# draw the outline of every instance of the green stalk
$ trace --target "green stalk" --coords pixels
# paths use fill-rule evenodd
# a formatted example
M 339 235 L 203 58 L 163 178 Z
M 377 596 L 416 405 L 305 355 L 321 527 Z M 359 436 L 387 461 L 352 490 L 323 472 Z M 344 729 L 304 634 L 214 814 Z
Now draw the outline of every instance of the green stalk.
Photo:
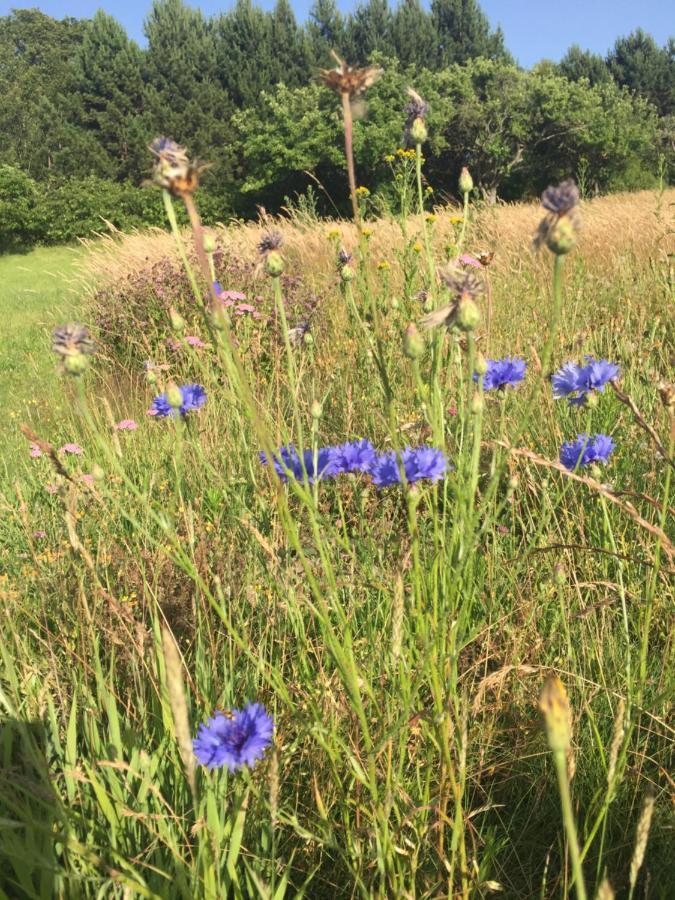
M 579 900 L 588 900 L 583 875 L 580 852 L 568 780 L 566 755 L 564 750 L 554 749 L 553 755 L 558 781 L 564 825 L 568 841 L 571 862 L 572 866 L 574 882 Z

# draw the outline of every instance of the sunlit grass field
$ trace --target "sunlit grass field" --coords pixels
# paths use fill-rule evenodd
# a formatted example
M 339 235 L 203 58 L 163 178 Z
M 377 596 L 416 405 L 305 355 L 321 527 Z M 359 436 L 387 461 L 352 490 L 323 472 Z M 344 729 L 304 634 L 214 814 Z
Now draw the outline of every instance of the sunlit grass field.
M 534 204 L 468 210 L 439 207 L 426 216 L 372 219 L 360 240 L 353 224 L 289 220 L 213 230 L 212 265 L 223 289 L 244 293 L 252 310 L 231 311 L 225 330 L 215 327 L 189 289 L 171 234 L 113 236 L 86 247 L 0 260 L 10 317 L 3 319 L 3 399 L 11 432 L 2 436 L 6 480 L 0 499 L 0 654 L 0 885 L 8 897 L 566 897 L 668 897 L 672 895 L 673 506 L 671 485 L 673 433 L 673 191 L 602 198 L 582 203 L 583 231 L 560 267 L 562 302 L 557 330 L 552 329 L 554 254 L 530 248 L 542 210 Z M 376 489 L 366 474 L 281 484 L 258 454 L 291 443 L 314 449 L 366 437 L 380 450 L 425 445 L 443 448 L 450 465 L 443 479 Z M 258 765 L 231 773 L 196 766 L 189 741 L 214 710 L 238 709 L 259 701 L 275 719 L 274 740 Z M 422 354 L 410 358 L 403 333 L 448 295 L 429 275 L 428 254 L 440 268 L 460 251 L 486 256 L 476 329 L 428 332 Z M 567 361 L 583 363 L 586 353 L 619 364 L 622 379 L 581 408 L 552 398 L 550 374 Z M 49 350 L 51 325 L 74 316 L 91 327 L 98 345 L 84 376 L 64 376 Z M 583 432 L 610 434 L 617 446 L 606 466 L 567 474 L 557 462 L 560 446 Z M 154 396 L 172 382 L 204 385 L 208 401 L 183 419 L 146 416 Z M 528 365 L 522 384 L 485 393 L 471 375 L 480 358 L 522 357 Z M 552 673 L 562 682 L 564 748 L 556 754 L 540 708 L 541 687 Z M 283 234 L 284 275 L 270 279 L 256 244 L 275 228 Z M 288 327 L 307 322 L 311 336 L 289 347 Z M 574 874 L 570 834 L 576 833 L 585 887 Z M 32 457 L 19 423 L 29 424 L 42 455 Z M 571 809 L 561 813 L 560 778 L 570 787 Z M 337 257 L 341 247 L 353 255 L 349 279 Z M 124 418 L 136 421 L 136 430 L 114 428 Z

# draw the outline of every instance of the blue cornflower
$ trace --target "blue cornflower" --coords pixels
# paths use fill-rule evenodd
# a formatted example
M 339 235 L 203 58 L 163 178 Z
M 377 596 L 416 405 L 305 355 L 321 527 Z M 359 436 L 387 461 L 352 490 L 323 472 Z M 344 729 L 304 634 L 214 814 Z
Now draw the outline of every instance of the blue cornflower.
M 366 439 L 344 443 L 334 448 L 334 474 L 360 472 L 369 472 L 376 458 L 376 452 L 371 442 Z
M 606 359 L 596 360 L 590 356 L 586 356 L 587 365 L 581 367 L 574 363 L 568 362 L 552 376 L 553 396 L 557 399 L 568 396 L 568 402 L 572 405 L 580 405 L 584 403 L 588 394 L 592 391 L 604 392 L 605 384 L 618 378 L 620 374 L 620 367 Z
M 413 483 L 422 479 L 428 479 L 435 482 L 442 478 L 447 469 L 447 460 L 443 451 L 435 448 L 422 446 L 417 448 L 406 447 L 401 453 L 401 459 L 407 483 Z M 396 451 L 391 450 L 378 454 L 370 470 L 373 482 L 377 488 L 381 488 L 402 482 Z
M 508 386 L 514 386 L 524 379 L 526 368 L 526 362 L 522 359 L 515 357 L 507 357 L 500 360 L 495 360 L 491 359 L 487 360 L 487 370 L 483 379 L 483 389 L 486 391 L 497 389 L 504 389 Z M 474 380 L 478 380 L 478 376 L 474 373 Z
M 577 440 L 562 445 L 560 452 L 560 462 L 571 471 L 578 467 L 582 467 L 596 463 L 607 463 L 615 447 L 613 439 L 607 435 L 599 434 L 592 436 L 583 433 L 578 435 Z
M 200 724 L 197 735 L 193 741 L 193 750 L 199 762 L 210 769 L 219 768 L 226 765 L 231 772 L 246 765 L 251 766 L 260 758 L 271 741 L 274 727 L 273 717 L 267 715 L 263 705 L 256 703 L 248 703 L 243 710 L 232 710 L 229 716 L 219 711 L 205 723 Z
M 290 470 L 291 474 L 295 480 L 303 481 L 305 470 L 309 481 L 311 483 L 318 479 L 325 479 L 333 476 L 340 471 L 335 465 L 335 449 L 331 447 L 319 448 L 317 452 L 316 464 L 316 471 L 315 466 L 314 450 L 308 448 L 304 450 L 302 460 L 294 446 L 290 445 L 281 447 L 273 457 L 273 463 L 276 473 L 283 482 L 287 482 L 289 477 L 285 469 Z M 261 451 L 260 458 L 262 463 L 267 464 L 267 455 Z
M 154 398 L 148 414 L 159 417 L 164 417 L 178 414 L 185 416 L 189 411 L 198 409 L 206 403 L 207 396 L 203 387 L 196 384 L 187 384 L 179 387 L 182 397 L 182 403 L 177 409 L 170 404 L 166 393 L 160 395 Z

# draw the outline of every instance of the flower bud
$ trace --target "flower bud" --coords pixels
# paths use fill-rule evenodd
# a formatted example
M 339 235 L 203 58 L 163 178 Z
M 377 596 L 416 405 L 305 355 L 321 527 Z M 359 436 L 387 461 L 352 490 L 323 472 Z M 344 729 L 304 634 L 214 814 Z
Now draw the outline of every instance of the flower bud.
M 394 297 L 390 299 L 390 305 L 392 310 L 397 310 L 400 308 L 400 304 L 398 298 Z
M 166 394 L 167 401 L 173 409 L 179 409 L 183 403 L 183 397 L 182 392 L 178 386 L 172 381 L 167 387 Z
M 427 141 L 428 135 L 427 129 L 424 121 L 421 117 L 417 117 L 413 122 L 410 128 L 410 136 L 414 144 L 421 144 Z
M 403 345 L 403 352 L 406 357 L 413 360 L 421 358 L 424 354 L 425 350 L 425 341 L 414 323 L 410 323 L 404 332 Z
M 314 337 L 309 331 L 304 334 L 303 338 L 303 342 L 305 346 L 312 346 L 314 343 Z
M 471 406 L 471 412 L 474 414 L 478 414 L 482 412 L 484 408 L 484 399 L 483 395 L 479 392 L 475 392 L 472 399 Z
M 570 748 L 571 740 L 571 720 L 572 714 L 566 690 L 561 680 L 556 676 L 549 676 L 544 686 L 540 701 L 540 708 L 544 716 L 549 745 L 554 752 L 566 751 Z
M 576 229 L 571 219 L 567 216 L 561 216 L 555 223 L 548 232 L 546 236 L 546 244 L 550 251 L 557 255 L 562 255 L 566 254 L 572 250 L 576 244 Z
M 156 373 L 152 371 L 148 371 L 146 374 L 146 379 L 148 383 L 148 384 L 153 385 L 157 383 L 157 377 Z
M 215 252 L 216 248 L 216 242 L 214 237 L 210 234 L 205 234 L 203 244 L 204 250 L 207 254 L 211 254 Z
M 105 475 L 104 471 L 100 465 L 94 464 L 91 469 L 91 473 L 95 481 L 100 482 L 104 479 Z
M 88 366 L 88 359 L 86 355 L 78 352 L 63 358 L 63 365 L 65 372 L 69 374 L 69 375 L 78 376 L 82 375 Z
M 322 405 L 317 401 L 313 401 L 311 408 L 311 415 L 313 419 L 317 420 L 321 418 L 323 412 Z
M 566 582 L 566 578 L 564 566 L 559 562 L 555 564 L 553 572 L 553 578 L 554 584 L 558 587 L 562 587 Z
M 340 276 L 344 284 L 350 282 L 354 279 L 356 274 L 354 270 L 351 266 L 345 265 L 340 268 Z
M 170 318 L 171 327 L 174 332 L 178 333 L 182 333 L 185 327 L 185 321 L 181 315 L 177 311 L 174 307 L 171 307 L 169 312 Z
M 275 250 L 273 250 L 266 254 L 265 265 L 265 269 L 268 275 L 273 278 L 280 277 L 284 270 L 284 261 L 281 255 Z
M 475 364 L 475 372 L 479 377 L 485 375 L 488 367 L 487 362 L 483 354 L 479 353 L 477 356 Z
M 458 327 L 463 331 L 472 331 L 477 327 L 480 322 L 481 316 L 480 312 L 473 300 L 467 298 L 461 300 L 458 307 L 456 322 Z
M 474 183 L 470 173 L 467 167 L 463 167 L 460 174 L 459 181 L 459 189 L 462 194 L 468 194 L 474 189 Z
M 516 475 L 513 476 L 508 479 L 508 491 L 511 493 L 518 489 L 520 482 L 520 478 Z
M 587 408 L 592 409 L 597 408 L 599 401 L 598 395 L 595 392 L 591 391 L 584 395 L 584 404 Z

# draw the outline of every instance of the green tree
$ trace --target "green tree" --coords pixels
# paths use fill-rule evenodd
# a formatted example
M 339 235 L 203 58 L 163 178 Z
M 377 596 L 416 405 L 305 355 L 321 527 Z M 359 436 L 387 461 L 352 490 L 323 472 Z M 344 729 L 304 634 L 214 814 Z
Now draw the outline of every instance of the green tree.
M 487 19 L 476 0 L 432 0 L 431 9 L 434 26 L 438 37 L 438 55 L 435 63 L 440 68 L 456 63 L 462 63 L 480 56 L 492 59 L 509 59 L 505 49 L 503 33 L 499 27 L 493 32 Z
M 395 10 L 391 27 L 393 48 L 402 66 L 413 66 L 417 68 L 427 68 L 438 55 L 439 40 L 431 17 L 422 6 L 419 0 L 402 0 Z
M 345 54 L 346 42 L 346 24 L 334 0 L 314 0 L 309 12 L 309 17 L 306 27 L 308 38 L 311 63 L 315 66 L 329 67 L 335 63 L 330 55 L 330 51 L 335 50 L 341 56 Z
M 584 78 L 588 79 L 591 86 L 611 80 L 611 73 L 604 58 L 600 55 L 587 50 L 583 51 L 577 44 L 571 46 L 560 62 L 558 68 L 561 74 L 574 82 Z
M 78 125 L 90 133 L 110 159 L 109 169 L 117 178 L 138 180 L 147 165 L 147 144 L 152 135 L 149 117 L 145 110 L 146 101 L 143 74 L 143 56 L 137 45 L 128 38 L 124 29 L 114 19 L 99 9 L 85 34 L 76 62 Z
M 627 37 L 617 40 L 613 49 L 608 55 L 607 63 L 611 73 L 617 83 L 627 87 L 645 97 L 653 103 L 661 116 L 671 115 L 675 113 L 675 39 L 671 38 L 665 47 L 660 48 L 651 36 L 647 34 L 640 28 Z
M 389 57 L 395 56 L 392 30 L 393 24 L 393 17 L 388 0 L 367 0 L 366 4 L 362 2 L 348 19 L 345 38 L 347 61 L 353 64 L 364 65 L 369 61 L 373 53 L 377 51 Z

